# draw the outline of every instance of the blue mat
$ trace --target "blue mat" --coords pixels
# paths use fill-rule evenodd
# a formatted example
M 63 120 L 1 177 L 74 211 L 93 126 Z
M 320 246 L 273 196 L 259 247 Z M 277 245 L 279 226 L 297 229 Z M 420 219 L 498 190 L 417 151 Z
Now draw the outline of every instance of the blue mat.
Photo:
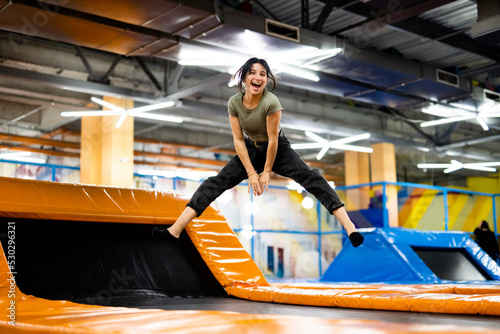
M 500 267 L 470 238 L 467 232 L 422 231 L 413 229 L 393 228 L 377 228 L 362 232 L 366 240 L 360 247 L 354 248 L 348 241 L 321 278 L 319 282 L 396 283 L 411 284 L 434 283 L 447 283 L 474 282 L 482 284 L 500 284 Z

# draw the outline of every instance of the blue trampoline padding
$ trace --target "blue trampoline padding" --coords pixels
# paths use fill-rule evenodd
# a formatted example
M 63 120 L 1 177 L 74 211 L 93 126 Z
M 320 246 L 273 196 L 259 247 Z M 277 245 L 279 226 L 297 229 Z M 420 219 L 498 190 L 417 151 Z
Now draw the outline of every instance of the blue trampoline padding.
M 328 282 L 394 283 L 450 283 L 450 281 L 438 278 L 419 256 L 412 247 L 435 249 L 463 249 L 470 257 L 492 280 L 500 281 L 500 268 L 469 236 L 467 232 L 441 231 L 422 231 L 413 229 L 393 228 L 377 228 L 361 231 L 366 240 L 361 246 L 354 248 L 348 241 L 319 281 Z

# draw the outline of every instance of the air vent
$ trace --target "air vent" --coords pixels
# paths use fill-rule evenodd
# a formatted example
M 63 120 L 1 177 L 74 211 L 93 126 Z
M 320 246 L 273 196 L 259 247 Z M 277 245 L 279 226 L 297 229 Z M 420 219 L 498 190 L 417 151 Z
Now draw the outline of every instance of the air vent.
M 459 87 L 459 79 L 458 75 L 454 74 L 438 69 L 437 70 L 437 81 L 441 83 L 447 84 L 452 86 Z
M 488 90 L 485 89 L 484 92 L 484 99 L 487 100 L 491 100 L 495 102 L 500 103 L 500 93 L 498 93 Z
M 294 26 L 289 25 L 279 22 L 267 19 L 266 20 L 266 34 L 299 43 L 300 41 L 300 37 L 299 28 Z

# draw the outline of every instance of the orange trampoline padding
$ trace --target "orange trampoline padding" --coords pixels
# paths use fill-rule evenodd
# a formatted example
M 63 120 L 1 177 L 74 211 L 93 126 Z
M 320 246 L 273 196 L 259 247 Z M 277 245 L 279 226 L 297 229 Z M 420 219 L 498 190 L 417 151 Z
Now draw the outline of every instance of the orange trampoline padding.
M 303 305 L 424 312 L 491 315 L 500 316 L 500 289 L 494 286 L 464 285 L 378 285 L 360 284 L 346 285 L 314 284 L 268 284 L 261 272 L 245 250 L 223 216 L 211 206 L 187 227 L 186 231 L 213 274 L 230 295 L 249 300 Z M 367 322 L 301 318 L 282 316 L 240 314 L 221 312 L 211 312 L 142 310 L 81 305 L 65 301 L 50 301 L 16 292 L 16 332 L 25 333 L 167 333 L 185 332 L 214 333 L 256 332 L 261 333 L 286 333 L 303 332 L 303 326 L 314 332 L 328 328 L 329 332 L 351 332 L 367 330 L 383 333 L 402 333 L 416 331 L 411 325 L 402 325 Z M 14 218 L 64 220 L 76 225 L 80 221 L 159 224 L 172 224 L 183 210 L 189 197 L 183 193 L 56 183 L 0 178 L 0 216 Z M 1 312 L 6 312 L 10 300 L 8 296 L 8 267 L 3 251 L 0 260 L 0 333 L 5 329 L 12 329 Z M 466 328 L 450 328 L 434 328 L 433 333 L 459 333 L 476 332 Z M 499 333 L 482 329 L 482 333 Z
M 172 224 L 183 211 L 190 197 L 187 193 L 170 191 L 164 192 L 145 189 L 135 189 L 75 184 L 68 184 L 7 178 L 0 177 L 0 217 L 35 219 L 63 220 L 76 224 L 81 221 L 153 224 Z M 187 226 L 186 231 L 205 262 L 220 284 L 224 287 L 235 282 L 245 282 L 249 284 L 268 285 L 264 276 L 220 212 L 213 207 L 208 207 L 203 214 Z
M 390 323 L 366 320 L 346 320 L 263 314 L 248 314 L 214 311 L 172 311 L 84 305 L 66 301 L 52 301 L 27 295 L 15 288 L 15 297 L 11 295 L 10 275 L 5 256 L 0 247 L 0 309 L 0 333 L 31 334 L 85 334 L 108 333 L 122 334 L 139 333 L 157 334 L 164 333 L 177 334 L 184 333 L 222 334 L 245 333 L 274 334 L 315 333 L 376 333 L 380 334 L 413 333 L 422 332 L 422 325 Z M 439 334 L 471 334 L 480 332 L 484 334 L 500 334 L 500 330 L 494 330 L 477 327 L 468 327 L 433 325 L 425 325 L 425 332 Z M 15 300 L 15 311 L 10 319 L 8 308 L 12 300 Z M 311 291 L 321 291 L 316 288 Z
M 379 285 L 321 284 L 318 288 L 311 285 L 302 286 L 298 284 L 272 284 L 268 286 L 253 286 L 234 284 L 226 288 L 228 294 L 240 298 L 257 301 L 319 306 L 367 309 L 420 312 L 500 316 L 500 287 L 486 286 L 469 286 L 457 284 L 443 285 Z
M 0 216 L 14 218 L 65 220 L 74 221 L 161 224 L 172 224 L 183 210 L 189 198 L 187 194 L 181 192 L 167 191 L 159 191 L 144 189 L 135 189 L 89 185 L 56 183 L 0 177 Z M 223 219 L 217 211 L 210 207 L 204 214 L 204 220 Z

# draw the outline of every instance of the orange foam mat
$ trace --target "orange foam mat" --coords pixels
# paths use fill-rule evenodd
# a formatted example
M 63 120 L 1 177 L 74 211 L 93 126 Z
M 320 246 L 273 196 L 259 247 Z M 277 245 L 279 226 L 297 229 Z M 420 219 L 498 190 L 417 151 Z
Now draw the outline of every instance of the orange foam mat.
M 179 311 L 145 310 L 112 308 L 105 310 L 94 309 L 66 311 L 64 318 L 59 316 L 53 321 L 41 320 L 34 317 L 17 323 L 15 327 L 11 328 L 4 324 L 0 324 L 0 332 L 5 329 L 5 333 L 76 333 L 80 334 L 89 333 L 169 333 L 173 334 L 178 333 L 231 334 L 238 333 L 283 334 L 304 333 L 334 333 L 339 334 L 350 333 L 368 333 L 372 334 L 407 333 L 464 334 L 471 333 L 498 334 L 500 331 L 475 327 L 466 328 L 457 326 L 396 324 L 365 320 L 340 320 L 289 316 L 245 314 L 211 311 Z
M 10 279 L 11 275 L 8 269 L 5 255 L 1 253 L 0 259 L 0 333 L 31 334 L 78 334 L 111 333 L 119 334 L 140 333 L 168 333 L 172 334 L 179 333 L 229 334 L 240 333 L 278 334 L 309 333 L 368 333 L 372 334 L 395 333 L 433 333 L 437 334 L 466 333 L 500 334 L 500 330 L 494 330 L 477 327 L 461 327 L 457 326 L 402 324 L 365 320 L 345 320 L 262 314 L 249 314 L 214 311 L 171 311 L 85 305 L 64 301 L 52 301 L 23 294 Z M 15 310 L 11 312 L 9 306 L 15 304 Z
M 497 287 L 476 285 L 377 285 L 357 284 L 349 285 L 275 284 L 269 285 L 262 273 L 246 251 L 220 212 L 211 207 L 189 225 L 186 230 L 191 240 L 218 281 L 230 295 L 250 300 L 303 305 L 424 312 L 493 315 L 500 316 L 500 291 Z M 294 318 L 285 316 L 253 315 L 218 312 L 144 310 L 81 305 L 65 301 L 51 301 L 25 295 L 17 289 L 16 296 L 16 331 L 30 333 L 158 333 L 163 332 L 222 333 L 253 332 L 257 333 L 278 332 L 294 333 L 305 324 L 310 328 L 318 325 L 316 332 L 328 328 L 328 332 L 352 332 L 363 329 L 372 333 L 410 333 L 419 330 L 420 326 L 390 324 L 359 321 L 345 321 L 321 319 Z M 184 208 L 189 196 L 181 193 L 68 184 L 0 178 L 0 217 L 65 220 L 70 224 L 87 221 L 153 224 L 172 224 Z M 3 251 L 0 263 L 0 332 L 10 328 L 7 319 L 7 307 L 12 300 L 9 296 L 8 266 Z M 442 327 L 426 326 L 433 333 L 459 333 L 478 332 L 470 328 Z M 480 329 L 484 333 L 497 332 Z
M 310 285 L 303 286 L 290 284 L 271 284 L 271 286 L 254 286 L 234 284 L 225 288 L 229 295 L 249 300 L 258 301 L 317 306 L 366 309 L 438 313 L 484 315 L 493 316 L 500 316 L 500 288 L 475 286 L 464 287 L 456 285 L 354 285 L 330 285 L 324 284 L 320 287 L 314 287 Z
M 67 184 L 0 177 L 0 216 L 12 218 L 67 220 L 69 224 L 78 224 L 78 221 L 88 221 L 118 223 L 157 224 L 172 224 L 183 211 L 189 199 L 189 194 L 171 191 L 162 192 L 148 189 L 135 189 L 75 184 Z M 234 282 L 244 282 L 261 285 L 268 285 L 265 278 L 221 213 L 212 206 L 187 226 L 186 231 L 202 257 L 220 284 L 224 287 Z
M 0 256 L 0 320 L 0 333 L 39 334 L 78 334 L 111 333 L 119 334 L 140 333 L 184 333 L 224 334 L 243 333 L 269 333 L 273 334 L 284 333 L 288 334 L 299 333 L 368 333 L 372 334 L 395 333 L 434 333 L 439 334 L 468 333 L 500 334 L 500 330 L 494 330 L 477 327 L 461 327 L 457 326 L 401 324 L 366 320 L 345 320 L 262 314 L 249 314 L 215 311 L 180 311 L 146 310 L 131 308 L 84 305 L 66 301 L 52 301 L 23 294 L 12 281 L 3 250 Z

